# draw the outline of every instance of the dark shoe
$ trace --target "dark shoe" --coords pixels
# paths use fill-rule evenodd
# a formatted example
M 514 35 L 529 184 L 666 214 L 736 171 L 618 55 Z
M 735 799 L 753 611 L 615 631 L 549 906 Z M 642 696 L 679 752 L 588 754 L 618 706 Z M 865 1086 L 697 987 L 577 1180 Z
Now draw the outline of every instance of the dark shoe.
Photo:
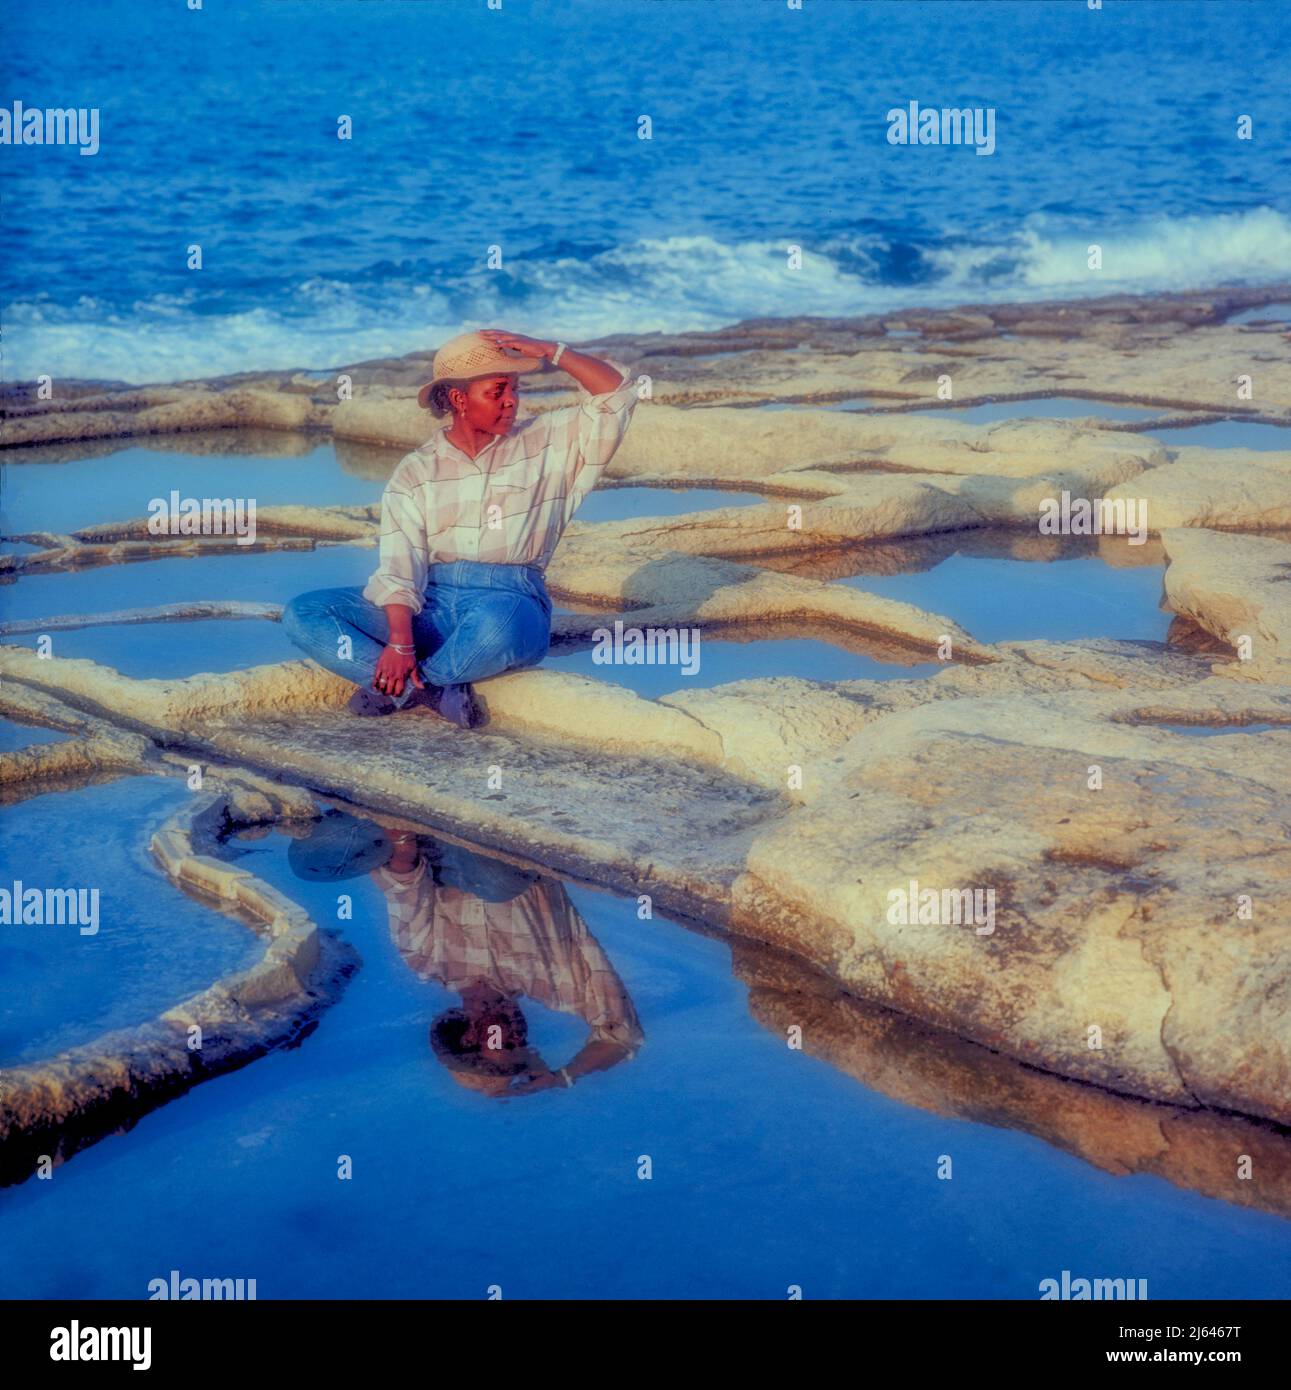
M 357 715 L 371 717 L 393 714 L 399 708 L 391 697 L 371 689 L 359 687 L 348 702 L 349 711 Z
M 450 684 L 442 686 L 429 685 L 415 691 L 409 704 L 419 704 L 433 711 L 436 715 L 459 728 L 468 729 L 476 728 L 484 722 L 484 714 L 476 700 L 470 684 Z

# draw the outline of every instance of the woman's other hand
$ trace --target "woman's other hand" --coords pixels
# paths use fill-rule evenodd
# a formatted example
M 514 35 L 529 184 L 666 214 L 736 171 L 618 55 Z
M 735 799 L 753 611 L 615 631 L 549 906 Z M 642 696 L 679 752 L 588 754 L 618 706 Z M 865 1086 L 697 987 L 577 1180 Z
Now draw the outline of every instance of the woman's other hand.
M 411 684 L 419 688 L 424 688 L 424 682 L 419 675 L 415 655 L 408 653 L 402 653 L 387 644 L 378 660 L 373 682 L 374 688 L 381 693 L 397 697 L 403 692 L 406 683 L 411 679 Z

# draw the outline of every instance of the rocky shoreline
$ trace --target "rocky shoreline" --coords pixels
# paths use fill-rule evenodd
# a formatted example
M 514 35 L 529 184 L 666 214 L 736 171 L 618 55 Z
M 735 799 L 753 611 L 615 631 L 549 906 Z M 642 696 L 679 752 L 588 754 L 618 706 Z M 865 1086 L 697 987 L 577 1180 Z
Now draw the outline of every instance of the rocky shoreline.
M 1291 451 L 1163 446 L 1152 429 L 1238 417 L 1291 428 L 1291 324 L 1230 321 L 1239 311 L 1291 298 L 1291 285 L 1246 291 L 923 312 L 854 320 L 758 320 L 712 334 L 607 339 L 590 347 L 629 363 L 651 390 L 609 472 L 615 484 L 717 487 L 762 493 L 763 504 L 569 527 L 550 570 L 558 642 L 575 645 L 618 616 L 631 625 L 819 634 L 848 649 L 893 651 L 944 667 L 924 679 L 821 681 L 781 676 L 648 698 L 548 668 L 514 673 L 480 685 L 491 724 L 471 740 L 421 721 L 353 721 L 342 710 L 351 687 L 303 661 L 180 680 L 133 680 L 86 660 L 42 659 L 23 646 L 0 647 L 9 716 L 66 728 L 88 715 L 154 748 L 198 754 L 619 889 L 805 961 L 850 994 L 1035 1070 L 1183 1111 L 1232 1113 L 1291 1127 L 1291 582 Z M 984 642 L 945 616 L 828 581 L 831 558 L 849 546 L 918 547 L 961 532 L 1004 532 L 1020 554 L 1045 553 L 1035 522 L 1040 501 L 1065 491 L 1088 499 L 1146 499 L 1150 549 L 1165 565 L 1165 604 L 1177 615 L 1171 642 Z M 430 432 L 411 395 L 429 365 L 423 354 L 320 373 L 267 373 L 149 388 L 60 382 L 50 403 L 23 387 L 6 393 L 2 444 L 56 458 L 179 433 L 218 452 L 220 430 L 276 431 L 285 452 L 302 431 L 326 431 L 345 449 L 415 447 Z M 218 538 L 152 539 L 141 516 L 13 537 L 36 548 L 0 558 L 9 576 L 215 550 Z M 263 547 L 374 544 L 378 508 L 302 505 L 260 510 Z M 930 885 L 992 887 L 1000 912 L 990 936 L 961 925 L 888 921 L 888 893 L 911 879 Z M 937 405 L 1061 395 L 1151 408 L 1139 421 L 1016 419 L 986 426 L 936 416 Z M 0 755 L 5 780 L 65 776 L 77 757 L 53 745 Z M 113 615 L 118 622 L 225 616 L 274 621 L 273 606 L 180 604 Z M 565 405 L 569 390 L 537 378 L 530 405 Z M 1108 563 L 1136 563 L 1114 536 L 1099 538 Z M 1182 724 L 1227 731 L 1199 739 L 1175 731 Z M 50 613 L 40 631 L 80 621 Z M 484 774 L 503 769 L 501 796 Z

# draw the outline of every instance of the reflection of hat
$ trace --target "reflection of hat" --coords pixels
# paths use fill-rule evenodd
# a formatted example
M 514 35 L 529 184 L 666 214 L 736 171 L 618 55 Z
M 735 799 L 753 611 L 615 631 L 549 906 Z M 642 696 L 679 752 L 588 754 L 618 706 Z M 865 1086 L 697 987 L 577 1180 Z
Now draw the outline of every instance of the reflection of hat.
M 424 409 L 428 405 L 431 388 L 442 380 L 462 381 L 486 376 L 532 372 L 541 369 L 542 360 L 498 347 L 478 332 L 468 332 L 448 341 L 435 354 L 432 369 L 432 379 L 421 387 L 418 394 L 419 405 Z
M 292 841 L 288 849 L 288 862 L 297 877 L 308 880 L 337 881 L 352 878 L 384 865 L 393 854 L 393 842 L 378 824 L 337 809 L 328 809 L 307 836 Z

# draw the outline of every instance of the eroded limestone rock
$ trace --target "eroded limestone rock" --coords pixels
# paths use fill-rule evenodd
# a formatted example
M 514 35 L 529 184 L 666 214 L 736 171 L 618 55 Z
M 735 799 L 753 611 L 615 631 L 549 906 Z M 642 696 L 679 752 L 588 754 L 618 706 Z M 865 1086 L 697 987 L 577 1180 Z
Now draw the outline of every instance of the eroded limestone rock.
M 1291 452 L 1236 449 L 1221 450 L 1187 447 L 1178 449 L 1173 461 L 1111 488 L 1105 493 L 1109 500 L 1139 500 L 1146 502 L 1148 526 L 1155 532 L 1178 527 L 1201 527 L 1214 529 L 1291 530 Z
M 153 836 L 151 848 L 163 871 L 181 888 L 248 924 L 265 939 L 265 952 L 251 968 L 231 974 L 138 1027 L 116 1030 L 51 1058 L 7 1069 L 0 1093 L 0 1185 L 30 1178 L 39 1155 L 61 1162 L 104 1135 L 133 1125 L 143 1114 L 206 1079 L 227 1072 L 293 1040 L 336 998 L 354 964 L 353 951 L 321 933 L 305 911 L 258 878 L 204 852 L 232 825 L 245 824 L 268 812 L 267 820 L 301 806 L 301 792 L 269 799 L 267 782 L 255 778 L 255 784 L 213 793 L 180 810 Z
M 714 334 L 608 339 L 602 349 L 651 379 L 651 391 L 611 469 L 611 480 L 762 490 L 767 504 L 569 529 L 549 573 L 555 595 L 592 611 L 561 618 L 556 635 L 574 643 L 615 613 L 642 625 L 819 626 L 842 645 L 862 634 L 921 655 L 950 634 L 956 660 L 926 680 L 822 682 L 765 679 L 646 701 L 620 688 L 538 669 L 481 683 L 493 723 L 469 739 L 423 718 L 357 722 L 341 711 L 351 687 L 304 661 L 182 681 L 132 681 L 87 661 L 41 661 L 25 649 L 0 647 L 5 691 L 27 690 L 25 715 L 76 735 L 11 767 L 34 780 L 70 767 L 151 766 L 166 756 L 265 769 L 266 777 L 237 793 L 253 818 L 274 810 L 273 774 L 634 894 L 794 951 L 855 993 L 1031 1066 L 1181 1107 L 1214 1106 L 1288 1123 L 1288 699 L 1286 543 L 1200 528 L 1286 526 L 1285 454 L 1162 448 L 1149 433 L 1093 421 L 970 425 L 930 411 L 940 376 L 954 380 L 954 402 L 1077 393 L 1205 419 L 1233 413 L 1232 381 L 1254 359 L 1286 361 L 1285 335 L 1224 321 L 1240 307 L 1291 294 L 1279 288 L 1059 305 L 981 306 L 852 320 L 756 321 Z M 892 573 L 951 537 L 1010 526 L 1017 554 L 1051 559 L 1057 541 L 1035 534 L 1038 502 L 1060 490 L 1146 498 L 1159 542 L 1131 550 L 1105 537 L 1098 550 L 1112 564 L 1168 563 L 1165 593 L 1180 622 L 1229 649 L 1251 635 L 1252 659 L 1113 642 L 980 644 L 942 617 L 825 582 L 864 568 Z M 49 406 L 11 389 L 6 445 L 246 429 L 329 430 L 344 448 L 416 447 L 434 427 L 410 403 L 427 355 L 348 367 L 359 393 L 339 405 L 331 376 L 270 373 L 164 388 L 101 389 L 70 382 Z M 44 553 L 0 558 L 10 573 L 216 550 L 194 538 L 157 542 L 137 518 L 30 538 Z M 886 892 L 914 876 L 937 888 L 993 888 L 1001 908 L 995 929 L 888 921 Z M 373 506 L 261 508 L 266 547 L 374 543 L 380 512 Z M 300 976 L 280 952 L 228 1007 L 265 1009 Z M 1291 373 L 1260 370 L 1259 419 L 1291 423 Z M 159 848 L 194 884 L 229 885 L 203 857 L 166 838 Z M 166 1076 L 165 1032 L 138 1043 L 137 1074 Z M 1192 739 L 1160 724 L 1278 725 L 1278 729 Z M 525 392 L 535 410 L 578 399 L 540 377 Z M 1125 1166 L 1167 1164 L 1148 1123 Z M 809 408 L 863 394 L 877 414 Z M 261 896 L 259 907 L 290 923 L 288 908 Z M 120 1061 L 99 1060 L 100 1076 L 123 1076 Z M 1173 1120 L 1172 1133 L 1195 1137 L 1200 1126 Z M 777 398 L 809 409 L 760 411 Z
M 264 768 L 378 811 L 392 811 L 630 893 L 650 892 L 660 907 L 723 924 L 811 959 L 854 992 L 1040 1068 L 1146 1098 L 1229 1109 L 1286 1123 L 1291 1118 L 1289 1062 L 1291 937 L 1283 908 L 1291 865 L 1291 731 L 1195 738 L 1154 727 L 1164 722 L 1291 725 L 1291 687 L 1252 687 L 1209 677 L 1196 657 L 1165 658 L 1152 681 L 1135 679 L 1152 655 L 1150 644 L 1013 644 L 1004 661 L 949 669 L 925 682 L 759 682 L 655 702 L 537 669 L 480 683 L 497 723 L 467 739 L 433 719 L 355 720 L 335 709 L 348 684 L 327 675 L 330 690 L 295 679 L 305 662 L 192 680 L 182 700 L 82 662 L 41 661 L 14 648 L 0 648 L 0 668 L 30 683 L 60 682 L 105 716 L 150 709 L 158 731 L 226 760 Z M 960 925 L 890 924 L 888 893 L 913 877 L 937 888 L 995 889 L 1000 915 L 990 936 Z M 800 787 L 786 786 L 786 757 L 799 760 Z M 1250 919 L 1236 915 L 1241 896 L 1258 905 Z M 283 719 L 282 687 L 291 687 L 294 713 Z M 644 728 L 634 756 L 624 731 Z
M 1237 679 L 1291 682 L 1291 543 L 1274 538 L 1241 536 L 1195 529 L 1170 529 L 1161 534 L 1170 562 L 1165 575 L 1166 596 L 1174 612 L 1184 615 L 1237 651 L 1239 659 L 1216 667 L 1216 671 Z
M 1204 740 L 1136 725 L 1139 705 L 1132 693 L 941 700 L 869 724 L 817 772 L 819 786 L 810 803 L 762 830 L 749 846 L 745 874 L 733 888 L 733 926 L 807 956 L 854 992 L 1050 1071 L 1155 1099 L 1221 1107 L 1287 1122 L 1291 1114 L 1291 936 L 1285 912 L 1291 866 L 1291 691 L 1263 692 L 1259 709 L 1289 726 L 1285 731 Z M 893 893 L 913 880 L 933 890 L 993 889 L 999 917 L 989 934 L 972 925 L 892 921 Z M 1256 712 L 1211 680 L 1202 703 L 1208 711 L 1220 703 L 1234 722 L 1255 722 Z M 1248 921 L 1238 913 L 1244 895 L 1259 905 Z M 1102 1045 L 1089 1046 L 1089 1028 L 1098 1027 Z

